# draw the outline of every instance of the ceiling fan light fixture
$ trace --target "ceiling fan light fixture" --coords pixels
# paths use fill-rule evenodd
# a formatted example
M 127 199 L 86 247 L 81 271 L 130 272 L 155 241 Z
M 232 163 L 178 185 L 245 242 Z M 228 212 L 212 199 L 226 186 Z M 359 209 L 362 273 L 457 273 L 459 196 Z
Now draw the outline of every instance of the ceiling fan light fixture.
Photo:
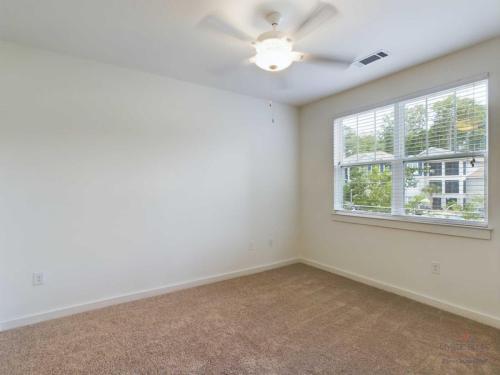
M 252 44 L 257 53 L 247 61 L 266 71 L 273 72 L 277 72 L 285 70 L 295 62 L 307 61 L 313 63 L 329 64 L 351 66 L 352 62 L 348 62 L 326 57 L 316 56 L 309 54 L 305 55 L 299 52 L 293 51 L 293 41 L 303 37 L 308 34 L 336 14 L 335 8 L 324 0 L 318 0 L 318 5 L 314 11 L 306 18 L 295 32 L 293 40 L 286 34 L 278 30 L 280 24 L 283 16 L 277 11 L 272 11 L 264 17 L 273 29 L 263 33 Z M 233 37 L 246 42 L 252 39 L 248 35 L 216 15 L 209 15 L 203 19 L 202 24 L 211 29 Z M 388 55 L 382 52 L 378 58 L 386 57 Z
M 256 54 L 253 60 L 257 66 L 264 70 L 274 72 L 283 70 L 289 67 L 296 59 L 296 55 L 292 50 L 292 44 L 290 40 L 286 38 L 269 38 L 256 42 L 255 46 L 256 50 Z

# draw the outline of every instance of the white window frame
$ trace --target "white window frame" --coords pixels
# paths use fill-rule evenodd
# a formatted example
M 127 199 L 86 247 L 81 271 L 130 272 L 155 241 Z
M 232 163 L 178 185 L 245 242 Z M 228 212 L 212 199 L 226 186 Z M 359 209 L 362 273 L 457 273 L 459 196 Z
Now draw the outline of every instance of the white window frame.
M 417 158 L 404 156 L 404 150 L 405 136 L 401 126 L 394 126 L 394 160 L 377 160 L 361 163 L 342 163 L 342 167 L 353 165 L 374 164 L 382 162 L 392 166 L 392 213 L 360 212 L 352 211 L 336 208 L 336 194 L 343 193 L 343 183 L 342 168 L 337 168 L 333 164 L 333 215 L 356 217 L 371 219 L 383 219 L 402 222 L 450 226 L 461 228 L 491 229 L 488 224 L 489 208 L 489 182 L 488 178 L 489 166 L 488 162 L 490 135 L 489 126 L 491 118 L 490 107 L 489 80 L 489 73 L 484 73 L 476 76 L 427 89 L 408 95 L 334 116 L 332 127 L 333 145 L 333 161 L 337 152 L 343 154 L 343 147 L 341 147 L 343 140 L 342 128 L 335 130 L 335 121 L 350 116 L 384 107 L 394 106 L 394 124 L 400 124 L 400 119 L 405 104 L 417 98 L 437 93 L 480 81 L 486 81 L 488 93 L 488 102 L 486 116 L 486 131 L 487 137 L 486 148 L 484 152 L 478 152 L 456 153 L 433 155 Z M 475 156 L 484 158 L 484 190 L 485 212 L 484 221 L 460 220 L 426 217 L 417 217 L 404 214 L 404 205 L 396 206 L 398 202 L 404 202 L 404 162 L 444 159 L 451 159 Z M 393 225 L 380 225 L 391 227 Z M 336 132 L 339 139 L 335 137 Z M 371 224 L 367 222 L 363 224 Z

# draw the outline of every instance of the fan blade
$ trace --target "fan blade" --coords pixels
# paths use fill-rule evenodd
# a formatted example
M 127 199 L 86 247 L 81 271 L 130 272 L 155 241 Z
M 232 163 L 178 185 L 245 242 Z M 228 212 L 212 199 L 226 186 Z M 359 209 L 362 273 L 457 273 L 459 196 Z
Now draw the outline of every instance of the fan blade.
M 240 68 L 250 66 L 251 64 L 250 59 L 245 59 L 238 62 L 233 63 L 229 64 L 225 64 L 214 68 L 209 69 L 209 72 L 214 75 L 219 76 L 225 75 L 232 74 L 239 70 Z
M 302 61 L 315 64 L 319 64 L 339 67 L 340 68 L 346 68 L 346 69 L 352 65 L 352 61 L 334 58 L 328 56 L 320 55 L 306 54 L 308 55 L 305 55 Z
M 201 28 L 240 40 L 240 41 L 249 42 L 254 41 L 251 37 L 244 32 L 240 30 L 227 21 L 221 16 L 215 15 L 209 15 L 204 18 L 198 23 L 198 27 Z
M 297 29 L 294 34 L 294 40 L 297 41 L 303 38 L 307 35 L 311 33 L 318 28 L 324 23 L 332 18 L 337 12 L 334 6 L 321 0 L 315 10 L 307 17 Z

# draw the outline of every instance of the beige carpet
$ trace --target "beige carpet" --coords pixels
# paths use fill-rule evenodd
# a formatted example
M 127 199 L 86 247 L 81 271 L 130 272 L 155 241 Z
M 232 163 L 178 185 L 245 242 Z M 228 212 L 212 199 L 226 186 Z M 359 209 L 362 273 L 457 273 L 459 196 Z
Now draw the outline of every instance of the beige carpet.
M 317 374 L 500 374 L 500 331 L 382 291 L 303 265 L 294 265 L 288 267 L 157 297 L 107 308 L 0 333 L 0 374 Z

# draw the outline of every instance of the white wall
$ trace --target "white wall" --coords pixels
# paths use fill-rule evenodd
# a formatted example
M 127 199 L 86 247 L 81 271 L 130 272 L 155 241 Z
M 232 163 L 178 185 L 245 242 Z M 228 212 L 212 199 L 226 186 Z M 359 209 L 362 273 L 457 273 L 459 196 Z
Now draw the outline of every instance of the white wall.
M 416 293 L 500 319 L 500 240 L 495 230 L 491 241 L 408 231 L 332 221 L 332 120 L 339 114 L 458 80 L 490 71 L 490 169 L 489 173 L 490 201 L 490 223 L 498 232 L 500 224 L 500 146 L 500 37 L 493 40 L 419 66 L 398 73 L 351 90 L 302 107 L 300 112 L 301 236 L 301 248 L 302 256 L 317 262 Z M 431 261 L 441 261 L 441 276 L 430 275 Z
M 148 74 L 8 44 L 0 43 L 0 323 L 53 309 L 283 260 L 296 256 L 298 189 L 298 114 L 296 109 L 282 105 L 275 105 L 276 124 L 272 125 L 268 102 Z M 46 280 L 45 286 L 33 287 L 31 278 L 34 271 L 44 271 Z M 256 250 L 248 251 L 250 241 L 254 241 Z
M 500 226 L 500 169 L 500 128 L 500 38 L 399 73 L 300 108 L 300 131 L 296 109 L 280 105 L 275 106 L 277 125 L 270 125 L 271 115 L 265 101 L 143 73 L 0 42 L 0 322 L 7 326 L 16 319 L 68 306 L 293 258 L 297 253 L 296 238 L 299 232 L 301 256 L 319 263 L 489 315 L 500 319 L 500 242 L 494 231 L 492 241 L 488 241 L 335 222 L 331 219 L 332 119 L 338 114 L 485 72 L 490 72 L 490 225 Z M 46 285 L 33 288 L 31 281 L 33 271 L 45 272 Z M 430 261 L 441 261 L 441 276 L 430 276 Z M 256 251 L 248 252 L 249 242 L 255 241 Z M 299 214 L 298 165 L 301 185 Z M 273 248 L 267 243 L 273 237 Z

